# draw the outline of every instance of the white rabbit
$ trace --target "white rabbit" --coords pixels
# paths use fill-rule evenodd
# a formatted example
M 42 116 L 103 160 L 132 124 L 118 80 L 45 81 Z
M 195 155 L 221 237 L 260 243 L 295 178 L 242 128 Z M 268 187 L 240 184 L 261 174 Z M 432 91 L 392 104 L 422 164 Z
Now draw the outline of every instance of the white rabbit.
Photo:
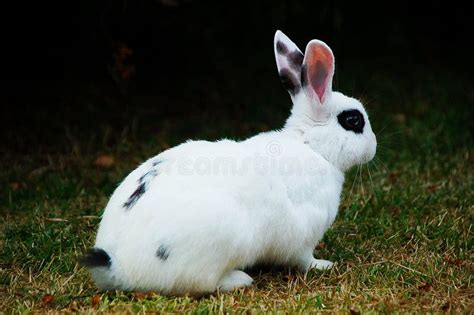
M 329 47 L 321 41 L 313 40 L 308 43 L 304 56 L 294 43 L 280 31 L 276 31 L 274 48 L 280 77 L 290 93 L 293 103 L 292 112 L 283 129 L 260 134 L 241 142 L 223 140 L 215 142 L 201 141 L 190 141 L 165 151 L 145 162 L 125 178 L 113 194 L 106 208 L 98 232 L 95 246 L 81 260 L 90 270 L 99 289 L 154 290 L 164 294 L 202 294 L 217 290 L 226 291 L 249 285 L 254 280 L 242 270 L 257 263 L 285 264 L 306 271 L 310 268 L 324 269 L 332 266 L 331 262 L 313 258 L 313 250 L 336 218 L 345 171 L 354 165 L 370 161 L 376 153 L 376 139 L 362 104 L 357 100 L 331 90 L 334 71 L 334 57 Z

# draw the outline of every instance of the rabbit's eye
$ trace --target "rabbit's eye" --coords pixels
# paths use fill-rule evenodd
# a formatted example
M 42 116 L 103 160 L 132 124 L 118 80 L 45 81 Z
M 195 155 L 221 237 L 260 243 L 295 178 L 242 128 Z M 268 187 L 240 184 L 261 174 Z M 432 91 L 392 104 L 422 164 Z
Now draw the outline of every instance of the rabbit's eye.
M 362 133 L 365 123 L 363 115 L 357 110 L 347 110 L 342 112 L 337 116 L 339 124 L 346 130 L 350 130 L 356 133 Z

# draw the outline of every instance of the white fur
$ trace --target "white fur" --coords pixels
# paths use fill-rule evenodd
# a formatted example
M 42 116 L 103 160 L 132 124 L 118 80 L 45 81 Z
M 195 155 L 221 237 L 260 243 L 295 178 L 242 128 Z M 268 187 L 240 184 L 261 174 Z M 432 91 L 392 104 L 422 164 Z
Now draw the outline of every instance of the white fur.
M 225 140 L 215 142 L 190 141 L 168 150 L 148 160 L 127 176 L 113 194 L 105 210 L 98 232 L 95 247 L 105 250 L 111 259 L 111 268 L 97 267 L 89 269 L 99 289 L 155 290 L 165 294 L 198 294 L 220 290 L 225 291 L 249 285 L 253 280 L 240 269 L 262 262 L 295 266 L 305 271 L 313 267 L 322 269 L 331 267 L 331 262 L 314 259 L 313 249 L 336 218 L 344 177 L 342 173 L 352 165 L 370 160 L 375 153 L 376 141 L 366 114 L 361 104 L 356 100 L 335 92 L 329 94 L 325 103 L 324 119 L 315 116 L 314 103 L 302 92 L 293 97 L 294 105 L 291 116 L 282 130 L 263 133 L 241 142 Z M 361 135 L 343 129 L 337 122 L 336 115 L 342 110 L 357 108 L 363 113 L 367 123 Z M 152 169 L 158 172 L 156 176 L 145 176 L 146 191 L 130 209 L 125 209 L 124 204 L 137 188 L 139 179 Z M 160 259 L 156 254 L 161 245 L 167 249 L 167 259 Z

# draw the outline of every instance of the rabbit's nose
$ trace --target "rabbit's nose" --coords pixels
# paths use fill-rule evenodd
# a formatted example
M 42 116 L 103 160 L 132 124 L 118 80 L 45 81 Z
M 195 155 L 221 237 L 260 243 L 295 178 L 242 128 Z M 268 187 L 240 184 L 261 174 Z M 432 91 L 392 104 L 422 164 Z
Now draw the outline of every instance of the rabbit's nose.
M 371 161 L 375 156 L 376 155 L 377 143 L 376 137 L 375 134 L 372 133 L 372 140 L 370 144 L 368 158 L 367 162 Z

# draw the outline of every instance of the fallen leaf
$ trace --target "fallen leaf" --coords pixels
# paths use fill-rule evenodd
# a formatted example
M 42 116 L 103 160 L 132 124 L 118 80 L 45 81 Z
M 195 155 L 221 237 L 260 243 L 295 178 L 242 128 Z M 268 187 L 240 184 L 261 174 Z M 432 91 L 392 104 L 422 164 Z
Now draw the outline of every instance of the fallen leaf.
M 10 187 L 12 191 L 16 191 L 20 189 L 21 188 L 21 184 L 18 182 L 12 182 L 11 184 L 10 182 Z
M 317 246 L 317 248 L 322 249 L 323 249 L 327 246 L 326 245 L 324 242 L 320 242 Z
M 436 184 L 433 184 L 429 186 L 428 185 L 427 189 L 429 192 L 433 192 L 437 191 L 440 187 L 440 186 Z
M 346 262 L 347 269 L 348 268 L 353 268 L 355 265 L 353 262 L 350 261 Z
M 355 310 L 351 309 L 350 309 L 350 314 L 353 315 L 358 315 L 361 313 Z
M 133 292 L 132 294 L 134 298 L 139 299 L 144 299 L 148 296 L 143 292 Z
M 91 299 L 91 305 L 94 307 L 98 305 L 101 299 L 101 295 L 99 294 L 94 295 Z
M 432 285 L 428 283 L 425 283 L 421 284 L 419 287 L 418 285 L 418 289 L 426 292 L 431 290 L 432 289 Z
M 46 305 L 51 304 L 54 300 L 54 296 L 49 294 L 45 294 L 42 299 L 43 304 Z
M 452 258 L 447 255 L 445 255 L 443 259 L 446 262 L 450 264 L 452 264 L 459 267 L 459 266 L 463 266 L 465 263 L 465 261 L 461 259 L 456 259 Z
M 398 179 L 398 178 L 400 174 L 400 172 L 396 171 L 394 171 L 390 173 L 389 176 L 389 177 L 392 182 Z
M 389 211 L 394 215 L 398 215 L 400 213 L 401 209 L 399 207 L 395 206 L 391 208 L 390 209 Z
M 110 155 L 104 154 L 103 155 L 99 155 L 94 162 L 94 165 L 105 169 L 112 167 L 115 163 L 114 157 Z

